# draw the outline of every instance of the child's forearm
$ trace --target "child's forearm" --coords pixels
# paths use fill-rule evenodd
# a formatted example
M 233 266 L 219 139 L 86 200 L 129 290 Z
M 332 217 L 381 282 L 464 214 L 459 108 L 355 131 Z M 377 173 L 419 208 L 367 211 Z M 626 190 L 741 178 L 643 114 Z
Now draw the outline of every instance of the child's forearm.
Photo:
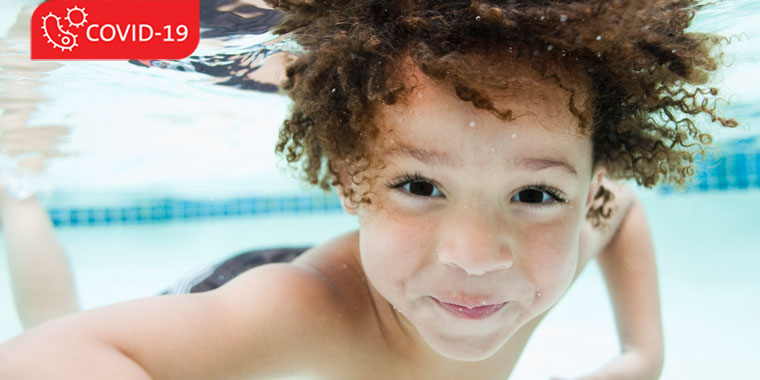
M 599 372 L 610 374 L 601 378 L 618 379 L 657 379 L 662 368 L 664 352 L 656 264 L 650 230 L 646 218 L 643 207 L 634 197 L 620 228 L 614 239 L 598 258 L 599 263 L 606 281 L 615 314 L 621 347 L 621 355 L 603 367 Z
M 598 379 L 611 380 L 654 380 L 659 379 L 662 366 L 662 358 L 653 356 L 644 352 L 633 350 L 629 350 L 614 358 L 593 373 L 585 376 L 581 376 L 578 380 L 594 380 Z
M 90 341 L 78 339 L 69 339 L 61 334 L 52 334 L 43 327 L 41 331 L 33 330 L 0 346 L 0 371 L 3 379 L 11 380 L 42 379 L 80 380 L 85 379 L 123 379 L 138 380 L 151 379 L 147 371 L 120 350 L 95 341 Z
M 54 318 L 77 311 L 79 308 L 72 275 L 67 256 L 55 235 L 52 223 L 46 211 L 35 197 L 22 201 L 11 199 L 0 189 L 0 210 L 2 217 L 2 225 L 12 289 L 18 315 L 24 327 L 29 328 Z

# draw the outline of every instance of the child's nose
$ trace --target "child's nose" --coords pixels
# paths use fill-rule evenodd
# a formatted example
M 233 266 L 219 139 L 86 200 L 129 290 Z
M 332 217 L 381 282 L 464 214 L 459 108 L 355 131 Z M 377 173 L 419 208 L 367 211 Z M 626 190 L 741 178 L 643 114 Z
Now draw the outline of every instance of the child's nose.
M 439 230 L 437 249 L 438 259 L 445 265 L 463 270 L 470 275 L 482 275 L 489 272 L 510 268 L 514 259 L 507 236 L 497 216 L 484 210 L 464 209 L 454 215 L 450 215 Z

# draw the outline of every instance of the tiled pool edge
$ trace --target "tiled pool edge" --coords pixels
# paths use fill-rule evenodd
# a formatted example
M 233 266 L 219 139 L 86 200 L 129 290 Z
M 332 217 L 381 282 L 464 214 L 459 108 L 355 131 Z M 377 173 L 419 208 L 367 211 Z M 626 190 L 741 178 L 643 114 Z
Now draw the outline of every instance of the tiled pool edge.
M 707 160 L 698 160 L 696 173 L 692 181 L 684 191 L 689 192 L 721 191 L 728 190 L 741 190 L 755 188 L 760 188 L 760 153 L 735 153 L 718 156 L 708 155 Z M 656 189 L 663 194 L 676 194 L 680 192 L 668 186 L 661 186 Z
M 163 198 L 136 200 L 123 205 L 92 207 L 86 206 L 67 207 L 63 206 L 49 207 L 49 211 L 54 226 L 94 226 L 136 224 L 150 224 L 181 220 L 198 220 L 212 218 L 218 218 L 291 214 L 307 214 L 340 211 L 340 199 L 334 194 L 315 195 L 260 196 L 216 199 L 191 199 Z M 684 192 L 697 192 L 760 188 L 760 153 L 746 154 L 742 152 L 718 157 L 709 156 L 707 161 L 698 161 L 697 166 L 697 174 Z M 660 194 L 676 194 L 681 193 L 667 186 L 660 186 L 655 190 Z
M 334 195 L 298 196 L 288 196 L 248 197 L 204 200 L 167 198 L 136 200 L 130 204 L 114 206 L 90 207 L 85 206 L 71 207 L 49 207 L 48 211 L 54 226 L 97 226 L 135 224 L 152 224 L 180 220 L 198 220 L 212 218 L 298 214 L 332 212 L 340 210 L 340 202 L 338 197 Z

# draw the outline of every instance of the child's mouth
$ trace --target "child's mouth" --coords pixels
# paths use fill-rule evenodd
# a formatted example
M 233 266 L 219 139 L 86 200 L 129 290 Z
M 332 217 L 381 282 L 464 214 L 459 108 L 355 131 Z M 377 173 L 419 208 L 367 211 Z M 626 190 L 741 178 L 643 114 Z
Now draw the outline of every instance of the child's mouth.
M 490 304 L 479 306 L 469 307 L 457 304 L 444 302 L 432 297 L 442 308 L 457 317 L 467 319 L 484 319 L 492 315 L 508 304 L 509 301 L 497 304 Z

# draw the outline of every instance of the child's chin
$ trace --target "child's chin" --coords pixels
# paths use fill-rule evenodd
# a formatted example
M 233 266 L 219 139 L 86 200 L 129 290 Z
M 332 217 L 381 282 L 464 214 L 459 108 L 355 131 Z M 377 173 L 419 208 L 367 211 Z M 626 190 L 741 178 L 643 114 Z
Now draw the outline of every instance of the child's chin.
M 490 347 L 487 349 L 475 349 L 471 348 L 463 349 L 462 348 L 454 350 L 454 349 L 443 350 L 433 347 L 439 354 L 450 359 L 461 361 L 474 362 L 486 360 L 495 354 L 501 346 L 496 347 Z
M 449 359 L 461 361 L 468 361 L 472 362 L 486 360 L 492 356 L 505 344 L 508 339 L 492 336 L 486 337 L 462 337 L 458 339 L 448 340 L 444 340 L 440 339 L 435 341 L 427 340 L 428 345 L 439 354 Z

